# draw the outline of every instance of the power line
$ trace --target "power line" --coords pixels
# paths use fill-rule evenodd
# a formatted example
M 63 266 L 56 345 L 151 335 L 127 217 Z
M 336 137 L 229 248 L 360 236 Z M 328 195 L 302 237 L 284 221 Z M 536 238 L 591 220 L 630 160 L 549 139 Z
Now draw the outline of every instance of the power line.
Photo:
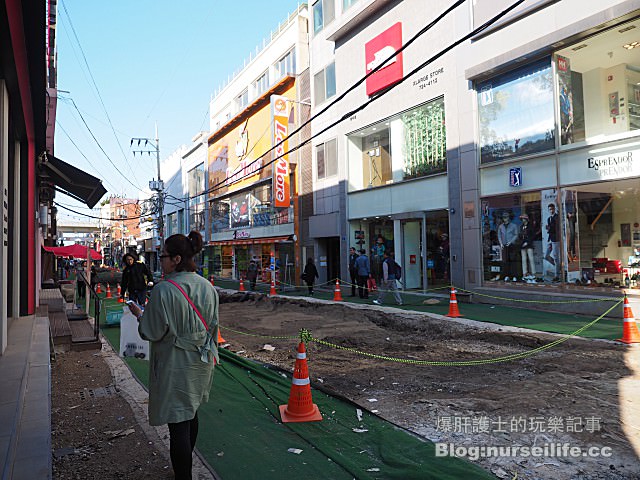
M 63 0 L 60 1 L 79 48 L 94 88 L 98 96 L 101 105 L 112 131 L 117 144 L 130 171 L 136 181 L 138 181 L 134 171 L 129 163 L 117 136 L 116 132 L 101 95 L 94 77 L 90 68 L 85 54 L 67 8 Z
M 321 130 L 277 157 L 268 162 L 250 174 L 245 175 L 229 183 L 225 179 L 202 193 L 187 198 L 191 199 L 211 193 L 225 186 L 229 186 L 239 182 L 260 171 L 272 164 L 284 156 L 296 151 L 313 139 L 346 120 L 390 92 L 420 70 L 465 41 L 480 33 L 521 4 L 526 0 L 518 0 L 495 16 L 463 37 L 446 47 L 412 70 L 391 87 L 368 100 Z M 345 91 L 319 112 L 313 115 L 284 139 L 275 144 L 262 155 L 248 165 L 247 168 L 263 158 L 305 127 L 352 91 L 380 69 L 389 61 L 415 41 L 419 37 L 425 33 L 443 19 L 446 15 L 465 2 L 464 0 L 458 0 L 415 35 L 400 48 Z
M 102 177 L 103 177 L 105 182 L 110 185 L 113 190 L 116 191 L 116 187 L 108 181 L 106 176 L 105 176 L 100 172 L 98 170 L 91 162 L 87 156 L 82 152 L 76 143 L 58 120 L 55 121 L 57 125 L 63 132 L 69 140 L 83 157 L 84 157 L 92 168 Z
M 153 210 L 150 212 L 143 215 L 128 217 L 121 217 L 112 219 L 110 218 L 106 218 L 99 216 L 95 216 L 80 212 L 64 206 L 57 202 L 54 202 L 55 205 L 63 209 L 84 217 L 97 219 L 109 221 L 118 222 L 130 220 L 134 220 L 142 218 L 147 217 L 155 213 Z

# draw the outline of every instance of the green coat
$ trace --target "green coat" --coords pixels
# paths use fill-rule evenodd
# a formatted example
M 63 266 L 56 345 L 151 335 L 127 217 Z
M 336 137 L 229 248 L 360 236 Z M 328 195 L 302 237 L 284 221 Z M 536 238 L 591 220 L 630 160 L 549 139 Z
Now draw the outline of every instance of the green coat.
M 170 423 L 177 423 L 193 419 L 201 403 L 207 402 L 211 388 L 214 366 L 219 360 L 217 347 L 218 329 L 218 308 L 219 302 L 217 292 L 209 282 L 194 272 L 174 272 L 166 277 L 180 285 L 194 303 L 209 326 L 209 330 L 215 341 L 213 355 L 209 354 L 209 363 L 202 362 L 198 348 L 204 344 L 206 331 L 202 322 L 184 296 L 176 286 L 166 281 L 159 282 L 154 288 L 150 299 L 140 320 L 138 329 L 142 338 L 150 341 L 149 412 L 149 424 L 155 426 Z

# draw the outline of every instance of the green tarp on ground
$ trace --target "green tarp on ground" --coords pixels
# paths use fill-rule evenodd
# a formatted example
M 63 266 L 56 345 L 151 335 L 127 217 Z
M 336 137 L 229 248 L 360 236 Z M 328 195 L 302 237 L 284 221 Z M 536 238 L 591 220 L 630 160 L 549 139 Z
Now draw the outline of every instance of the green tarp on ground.
M 323 421 L 283 424 L 280 420 L 278 405 L 287 404 L 291 383 L 290 375 L 243 358 L 226 351 L 221 351 L 221 363 L 216 369 L 210 402 L 202 406 L 199 412 L 199 436 L 197 446 L 199 451 L 222 479 L 265 480 L 330 478 L 334 480 L 345 479 L 438 479 L 445 480 L 494 478 L 481 469 L 465 461 L 447 457 L 435 457 L 434 445 L 415 436 L 366 411 L 362 411 L 362 419 L 358 419 L 357 406 L 313 389 L 313 399 L 323 415 Z M 125 359 L 136 375 L 145 384 L 148 379 L 148 362 L 136 359 Z M 117 352 L 119 344 L 119 328 L 105 328 L 103 332 Z M 292 453 L 288 449 L 300 449 L 301 453 Z

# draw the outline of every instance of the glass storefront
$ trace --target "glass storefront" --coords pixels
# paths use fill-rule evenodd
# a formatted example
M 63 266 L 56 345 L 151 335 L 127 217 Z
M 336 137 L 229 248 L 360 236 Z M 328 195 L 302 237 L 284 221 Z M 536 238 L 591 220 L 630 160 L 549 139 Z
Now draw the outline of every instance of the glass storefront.
M 353 189 L 371 188 L 438 173 L 446 172 L 446 136 L 444 98 L 439 98 L 415 108 L 386 119 L 348 136 L 350 158 L 363 177 L 351 183 Z
M 522 193 L 482 199 L 482 233 L 485 282 L 518 282 L 532 284 L 545 284 L 563 282 L 579 285 L 593 285 L 617 287 L 628 286 L 637 280 L 640 262 L 640 184 L 637 179 L 631 179 Z
M 637 30 L 640 24 L 637 19 L 594 36 L 557 52 L 555 56 L 557 92 L 558 97 L 556 101 L 560 119 L 561 145 L 566 145 L 611 139 L 634 135 L 634 131 L 640 129 L 640 53 Z
M 481 225 L 484 280 L 487 285 L 511 283 L 620 287 L 635 287 L 640 276 L 640 154 L 637 148 L 640 125 L 640 52 L 635 32 L 640 22 L 635 20 L 583 40 L 557 52 L 552 56 L 477 84 L 483 190 L 497 193 L 481 197 Z M 511 160 L 507 166 L 491 166 L 497 160 Z

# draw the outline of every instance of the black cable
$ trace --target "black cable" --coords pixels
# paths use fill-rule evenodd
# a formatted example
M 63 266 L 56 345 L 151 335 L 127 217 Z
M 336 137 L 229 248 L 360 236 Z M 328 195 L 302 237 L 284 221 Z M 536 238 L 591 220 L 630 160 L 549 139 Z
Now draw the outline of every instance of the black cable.
M 395 84 L 344 115 L 340 118 L 323 129 L 262 166 L 256 171 L 251 173 L 251 176 L 269 166 L 284 156 L 294 152 L 308 143 L 313 139 L 348 119 L 385 95 L 394 89 L 416 73 L 460 44 L 483 31 L 524 2 L 526 0 L 518 0 L 489 20 L 455 42 L 446 47 L 412 70 Z M 422 29 L 387 59 L 359 80 L 319 112 L 312 116 L 284 139 L 273 146 L 262 155 L 252 162 L 247 167 L 252 165 L 278 147 L 320 115 L 324 113 L 337 102 L 341 100 L 350 92 L 379 70 L 385 64 L 435 25 L 450 12 L 462 4 L 465 0 L 458 0 L 435 19 Z M 220 182 L 201 194 L 186 197 L 190 199 L 211 193 L 225 186 L 229 186 L 248 178 L 248 175 L 239 178 L 230 183 L 226 181 Z
M 56 206 L 63 209 L 84 217 L 98 219 L 106 221 L 117 222 L 121 222 L 123 221 L 139 219 L 157 213 L 153 211 L 144 215 L 135 216 L 131 217 L 121 217 L 112 219 L 108 218 L 106 219 L 102 217 L 95 216 L 86 214 L 81 212 L 78 212 L 72 209 L 65 207 L 57 202 L 53 202 Z

